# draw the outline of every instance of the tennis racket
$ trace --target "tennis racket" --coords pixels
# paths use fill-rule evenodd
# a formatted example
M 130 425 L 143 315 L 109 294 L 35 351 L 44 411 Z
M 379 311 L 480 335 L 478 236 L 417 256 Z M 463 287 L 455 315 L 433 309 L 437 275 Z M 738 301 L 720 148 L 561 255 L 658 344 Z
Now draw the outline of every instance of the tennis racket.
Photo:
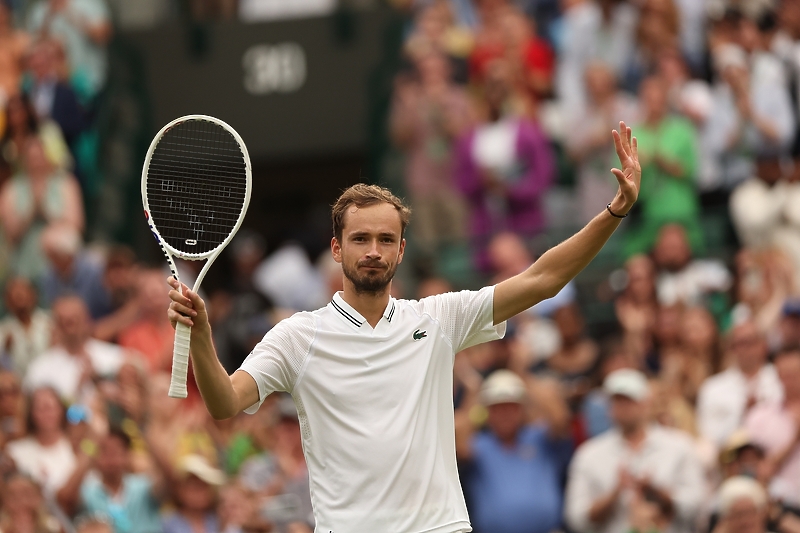
M 173 276 L 178 280 L 178 273 L 173 257 L 189 260 L 207 260 L 191 289 L 196 292 L 211 265 L 234 236 L 244 218 L 250 200 L 252 176 L 249 156 L 243 141 L 236 131 L 223 121 L 205 115 L 189 115 L 174 120 L 162 128 L 154 138 L 148 150 L 142 172 L 141 190 L 145 216 L 150 228 L 166 257 Z M 179 398 L 187 397 L 186 385 L 189 357 L 191 328 L 178 322 L 176 329 L 169 396 Z

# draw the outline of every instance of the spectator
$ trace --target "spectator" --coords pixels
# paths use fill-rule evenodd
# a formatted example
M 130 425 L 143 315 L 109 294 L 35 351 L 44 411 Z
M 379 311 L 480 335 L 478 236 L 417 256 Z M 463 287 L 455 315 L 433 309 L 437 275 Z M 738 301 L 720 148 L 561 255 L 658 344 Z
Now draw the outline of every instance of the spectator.
M 732 280 L 731 275 L 720 261 L 712 260 L 693 259 L 687 232 L 683 226 L 676 224 L 667 224 L 659 230 L 652 254 L 657 270 L 657 296 L 660 304 L 669 306 L 677 304 L 690 305 L 703 304 L 708 296 L 716 292 L 724 292 L 730 288 Z
M 28 30 L 32 33 L 54 38 L 60 41 L 64 46 L 71 69 L 72 84 L 79 87 L 86 87 L 87 96 L 92 97 L 102 89 L 105 83 L 107 72 L 107 59 L 106 46 L 112 36 L 112 28 L 107 6 L 102 0 L 39 0 L 30 10 L 27 22 Z
M 572 447 L 568 434 L 569 428 L 569 412 L 560 397 L 558 389 L 538 380 L 528 388 L 522 378 L 507 370 L 497 370 L 486 379 L 480 390 L 481 403 L 488 409 L 487 430 L 473 435 L 468 412 L 458 425 L 456 454 L 467 466 L 464 484 L 471 505 L 470 516 L 477 531 L 497 533 L 546 533 L 560 528 L 562 512 L 562 481 Z M 530 402 L 543 413 L 543 420 L 533 424 L 527 422 L 526 412 Z
M 793 299 L 787 299 L 782 310 L 782 315 L 779 326 L 774 336 L 778 347 L 785 347 L 800 346 L 800 299 L 795 298 Z
M 274 523 L 278 530 L 289 532 L 296 522 L 298 526 L 314 528 L 312 505 L 310 498 L 308 470 L 303 453 L 302 436 L 296 408 L 292 399 L 287 395 L 282 395 L 277 401 L 278 422 L 275 426 L 273 446 L 269 452 L 251 458 L 242 465 L 239 476 L 244 486 L 261 496 L 276 497 L 264 499 L 265 518 Z M 292 502 L 293 511 L 287 514 L 282 509 L 288 502 Z
M 472 50 L 474 43 L 474 38 L 471 31 L 454 20 L 451 3 L 446 0 L 435 0 L 419 10 L 415 18 L 414 31 L 407 39 L 405 45 L 405 51 L 411 57 L 415 57 L 420 53 L 424 54 L 432 52 L 444 54 L 449 60 L 454 68 L 454 77 L 462 82 L 466 80 L 466 58 Z
M 583 108 L 566 109 L 569 135 L 565 139 L 566 147 L 571 158 L 578 166 L 577 175 L 577 192 L 581 220 L 586 224 L 601 211 L 617 192 L 618 184 L 608 169 L 612 168 L 615 155 L 612 140 L 608 134 L 621 120 L 634 124 L 639 118 L 636 99 L 618 90 L 616 77 L 611 67 L 601 62 L 594 62 L 587 65 L 584 77 L 587 95 L 587 105 Z
M 29 99 L 24 93 L 10 97 L 5 107 L 6 125 L 5 130 L 0 138 L 0 149 L 2 157 L 2 173 L 0 181 L 0 187 L 6 179 L 17 173 L 24 173 L 23 157 L 27 141 L 31 136 L 38 135 L 42 142 L 47 159 L 57 169 L 67 171 L 72 168 L 73 162 L 69 148 L 58 125 L 51 120 L 39 120 Z
M 420 52 L 413 58 L 418 81 L 398 82 L 390 118 L 393 139 L 407 154 L 405 182 L 417 222 L 413 228 L 416 240 L 428 254 L 433 254 L 444 244 L 453 244 L 463 240 L 465 231 L 465 207 L 453 180 L 453 152 L 455 140 L 471 125 L 470 108 L 466 93 L 450 81 L 450 69 L 445 57 L 436 51 Z
M 167 533 L 217 533 L 219 529 L 219 521 L 215 512 L 216 502 L 216 488 L 224 484 L 225 480 L 224 473 L 210 465 L 204 457 L 197 455 L 188 455 L 182 459 L 179 468 L 179 478 L 174 495 L 177 507 L 176 511 L 162 520 L 162 532 Z
M 46 226 L 57 223 L 74 228 L 75 231 L 82 231 L 84 224 L 84 217 L 82 199 L 79 187 L 74 177 L 54 167 L 47 157 L 42 140 L 35 136 L 27 138 L 24 147 L 24 173 L 18 174 L 5 184 L 0 192 L 0 223 L 6 236 L 15 248 L 13 263 L 14 272 L 36 280 L 42 276 L 46 265 L 40 240 Z
M 42 234 L 42 246 L 49 262 L 42 281 L 44 301 L 50 306 L 61 296 L 73 294 L 78 295 L 86 304 L 93 320 L 102 317 L 110 311 L 110 298 L 103 284 L 101 267 L 83 251 L 80 235 L 74 228 L 67 225 L 50 225 Z
M 12 14 L 8 5 L 4 2 L 0 2 L 0 107 L 9 99 L 19 92 L 22 71 L 23 57 L 29 44 L 29 38 L 26 33 L 14 28 L 12 24 Z
M 58 495 L 59 505 L 72 515 L 77 510 L 93 515 L 103 515 L 110 518 L 115 533 L 155 533 L 161 531 L 159 511 L 159 501 L 165 488 L 163 479 L 154 479 L 148 475 L 131 473 L 131 439 L 123 430 L 112 427 L 108 434 L 99 441 L 94 459 L 84 454 L 80 456 L 77 468 Z M 167 469 L 161 476 L 169 475 L 170 465 L 163 465 Z
M 115 245 L 110 248 L 106 254 L 105 267 L 103 273 L 103 288 L 109 297 L 111 310 L 109 314 L 96 321 L 94 331 L 95 338 L 110 342 L 116 341 L 119 332 L 135 322 L 139 317 L 139 304 L 141 299 L 137 297 L 137 283 L 139 272 L 134 252 L 129 247 L 122 245 Z
M 30 363 L 51 345 L 52 322 L 48 314 L 37 306 L 37 296 L 34 286 L 24 278 L 19 277 L 11 279 L 6 285 L 5 292 L 5 305 L 10 315 L 0 321 L 0 350 L 5 350 L 11 358 L 5 366 L 12 369 L 19 376 L 24 376 Z
M 794 263 L 794 278 L 800 281 L 800 219 L 794 214 L 797 210 L 795 198 L 800 191 L 800 183 L 787 182 L 785 162 L 776 155 L 764 155 L 756 158 L 755 174 L 737 186 L 731 195 L 729 213 L 742 246 L 755 250 L 774 247 L 782 250 Z
M 646 255 L 637 255 L 630 258 L 625 264 L 626 281 L 625 288 L 615 302 L 615 315 L 623 330 L 623 342 L 628 349 L 642 357 L 651 349 L 652 334 L 655 327 L 658 308 L 656 293 L 656 282 L 655 263 Z
M 19 470 L 32 478 L 41 485 L 46 495 L 52 495 L 62 488 L 72 474 L 76 466 L 76 457 L 66 432 L 67 421 L 64 407 L 54 389 L 45 387 L 35 389 L 29 394 L 27 433 L 26 437 L 7 443 L 6 452 Z
M 671 49 L 675 50 L 679 47 L 680 16 L 677 8 L 673 0 L 644 0 L 639 15 L 638 24 L 636 30 L 636 53 L 626 75 L 625 87 L 634 92 L 640 82 L 647 74 L 656 70 L 661 55 L 666 51 Z
M 54 41 L 43 40 L 35 44 L 29 55 L 28 65 L 31 75 L 31 82 L 28 88 L 27 92 L 40 121 L 51 120 L 57 123 L 75 156 L 75 144 L 78 137 L 86 127 L 86 116 L 75 92 L 70 86 L 59 78 L 57 58 L 59 44 Z
M 25 386 L 29 391 L 44 386 L 53 387 L 62 398 L 83 401 L 90 399 L 97 381 L 115 376 L 124 362 L 124 352 L 117 346 L 90 338 L 91 323 L 87 308 L 83 301 L 77 296 L 66 296 L 54 301 L 52 312 L 55 324 L 55 336 L 57 344 L 37 358 L 30 366 L 24 381 Z
M 566 400 L 573 411 L 577 410 L 584 397 L 589 391 L 591 387 L 591 377 L 595 374 L 599 360 L 599 348 L 596 342 L 589 336 L 585 326 L 585 322 L 577 303 L 573 302 L 557 309 L 552 315 L 559 332 L 561 341 L 560 346 L 550 357 L 540 361 L 529 370 L 536 375 L 548 376 L 557 380 L 561 386 Z
M 744 50 L 734 45 L 728 44 L 717 47 L 713 55 L 715 67 L 721 79 L 713 89 L 714 104 L 708 126 L 711 139 L 709 146 L 720 162 L 721 187 L 728 191 L 753 175 L 753 156 L 772 155 L 785 153 L 794 135 L 795 124 L 791 101 L 781 67 L 772 57 L 764 56 L 764 61 L 759 61 L 759 72 L 748 70 L 748 58 Z
M 685 227 L 693 250 L 701 250 L 703 239 L 699 224 L 699 203 L 695 182 L 697 171 L 696 133 L 692 124 L 685 118 L 668 114 L 667 87 L 660 77 L 651 76 L 642 82 L 639 93 L 642 123 L 636 128 L 642 172 L 642 188 L 639 196 L 641 220 L 640 227 L 626 235 L 626 253 L 630 255 L 648 251 L 653 245 L 661 227 L 670 223 L 680 223 Z
M 759 483 L 751 478 L 740 476 L 727 479 L 721 486 L 718 493 L 718 497 L 720 505 L 720 523 L 713 533 L 723 533 L 727 532 L 736 533 L 767 533 L 768 501 L 766 493 Z
M 648 424 L 648 407 L 649 387 L 645 376 L 638 371 L 623 369 L 611 373 L 604 382 L 604 387 L 611 397 L 611 414 L 615 428 L 591 439 L 579 447 L 570 468 L 566 496 L 566 524 L 577 532 L 613 532 L 628 531 L 641 520 L 641 513 L 650 514 L 653 522 L 646 530 L 671 531 L 687 531 L 693 526 L 704 496 L 703 472 L 690 438 L 681 431 Z
M 702 436 L 721 447 L 740 425 L 753 407 L 759 405 L 780 402 L 783 396 L 783 389 L 773 366 L 767 362 L 767 347 L 765 339 L 751 320 L 735 326 L 729 336 L 731 354 L 733 359 L 731 366 L 722 372 L 707 379 L 699 389 L 697 405 L 698 427 Z
M 0 528 L 4 531 L 12 532 L 59 533 L 63 531 L 62 525 L 47 509 L 40 487 L 35 480 L 23 473 L 13 472 L 4 480 L 3 487 L 2 507 L 0 509 Z
M 120 332 L 118 340 L 120 346 L 137 352 L 143 356 L 149 373 L 153 373 L 157 371 L 169 371 L 171 365 L 174 341 L 174 331 L 163 311 L 165 305 L 169 305 L 167 293 L 163 289 L 163 274 L 159 271 L 151 270 L 140 273 L 138 277 L 138 297 L 139 320 Z
M 516 232 L 525 238 L 531 238 L 543 229 L 545 221 L 541 201 L 543 193 L 550 185 L 554 177 L 553 156 L 548 142 L 536 124 L 512 112 L 515 100 L 512 92 L 510 67 L 505 61 L 495 61 L 488 70 L 484 86 L 486 99 L 485 117 L 483 122 L 467 134 L 460 142 L 456 157 L 456 176 L 460 189 L 465 195 L 470 208 L 470 235 L 479 252 L 478 261 L 483 270 L 488 267 L 484 249 L 493 234 L 502 231 Z
M 17 375 L 10 371 L 2 370 L 0 373 L 0 446 L 4 446 L 8 442 L 24 436 L 26 429 L 26 411 L 24 399 L 21 393 L 21 388 L 20 381 Z
M 766 477 L 770 479 L 769 492 L 771 497 L 796 510 L 800 516 L 800 447 L 797 446 L 800 441 L 800 348 L 790 348 L 778 353 L 773 362 L 784 391 L 784 400 L 782 404 L 773 404 L 763 403 L 751 409 L 744 422 L 744 427 L 754 442 L 768 452 L 767 462 L 769 470 Z
M 100 515 L 90 515 L 86 516 L 81 516 L 76 519 L 75 526 L 76 533 L 114 533 L 114 529 L 112 524 L 110 518 Z
M 772 332 L 776 330 L 780 322 L 785 300 L 793 293 L 792 265 L 786 256 L 774 249 L 760 250 L 751 250 L 744 247 L 735 256 L 736 277 L 734 287 L 737 304 L 731 312 L 732 317 L 742 316 L 751 317 L 761 332 Z
M 638 15 L 634 6 L 627 2 L 616 0 L 571 0 L 565 3 L 565 10 L 559 50 L 560 54 L 556 77 L 556 91 L 564 109 L 581 109 L 585 107 L 586 101 L 584 77 L 587 65 L 593 62 L 600 62 L 609 66 L 618 80 L 624 75 L 632 59 L 634 51 L 634 38 Z

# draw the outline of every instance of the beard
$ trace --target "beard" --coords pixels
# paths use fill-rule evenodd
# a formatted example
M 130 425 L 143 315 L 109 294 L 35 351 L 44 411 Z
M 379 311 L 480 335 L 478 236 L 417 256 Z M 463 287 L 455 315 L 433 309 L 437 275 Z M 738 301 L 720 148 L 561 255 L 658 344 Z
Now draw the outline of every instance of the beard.
M 358 269 L 363 266 L 382 267 L 387 267 L 386 263 L 380 262 L 369 262 L 366 261 L 357 263 L 354 268 L 342 263 L 343 272 L 346 278 L 352 283 L 357 294 L 363 294 L 376 295 L 384 292 L 386 288 L 393 278 L 397 268 L 397 264 L 387 268 L 382 271 L 371 271 L 364 273 L 360 273 Z

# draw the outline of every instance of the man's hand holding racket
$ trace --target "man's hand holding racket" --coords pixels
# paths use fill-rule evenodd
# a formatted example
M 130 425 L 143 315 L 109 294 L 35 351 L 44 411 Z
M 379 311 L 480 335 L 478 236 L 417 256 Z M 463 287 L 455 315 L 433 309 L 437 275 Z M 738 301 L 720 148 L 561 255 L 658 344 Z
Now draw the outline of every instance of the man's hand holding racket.
M 167 281 L 171 288 L 169 295 L 171 301 L 168 312 L 168 316 L 173 328 L 175 328 L 178 321 L 185 325 L 192 328 L 193 335 L 204 334 L 210 331 L 210 327 L 205 304 L 198 294 L 192 291 L 185 285 L 179 282 L 174 277 L 170 276 Z

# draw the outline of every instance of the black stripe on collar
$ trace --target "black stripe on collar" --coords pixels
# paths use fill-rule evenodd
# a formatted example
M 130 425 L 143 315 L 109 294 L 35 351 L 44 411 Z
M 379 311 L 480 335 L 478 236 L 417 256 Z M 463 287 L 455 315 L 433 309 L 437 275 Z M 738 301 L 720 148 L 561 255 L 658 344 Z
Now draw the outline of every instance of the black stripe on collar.
M 390 322 L 392 321 L 393 315 L 395 311 L 395 304 L 393 301 L 392 306 L 392 308 L 387 317 L 387 321 Z
M 331 303 L 337 311 L 349 321 L 358 327 L 362 327 L 362 322 L 358 321 L 358 320 L 348 313 L 335 302 L 335 300 L 331 300 Z

